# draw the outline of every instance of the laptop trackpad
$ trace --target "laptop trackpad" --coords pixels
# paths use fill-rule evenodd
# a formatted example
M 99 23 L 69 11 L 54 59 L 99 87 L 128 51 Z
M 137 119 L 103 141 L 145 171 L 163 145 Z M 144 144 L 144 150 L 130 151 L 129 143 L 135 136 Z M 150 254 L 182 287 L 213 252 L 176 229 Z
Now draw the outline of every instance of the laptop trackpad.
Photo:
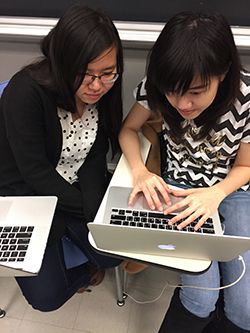
M 12 204 L 12 202 L 10 201 L 4 201 L 0 202 L 0 221 L 1 221 L 5 220 L 7 216 L 9 211 Z

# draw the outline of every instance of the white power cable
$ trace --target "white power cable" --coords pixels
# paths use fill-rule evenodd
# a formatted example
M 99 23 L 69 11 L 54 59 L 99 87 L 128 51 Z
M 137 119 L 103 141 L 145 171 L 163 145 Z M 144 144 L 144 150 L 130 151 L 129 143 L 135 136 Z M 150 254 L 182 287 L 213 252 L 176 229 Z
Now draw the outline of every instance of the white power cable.
M 239 282 L 243 277 L 246 271 L 246 266 L 243 258 L 240 254 L 237 259 L 241 261 L 243 267 L 242 272 L 238 278 L 233 282 L 230 284 L 224 286 L 218 287 L 213 288 L 188 285 L 173 285 L 168 282 L 166 284 L 163 288 L 159 295 L 155 298 L 151 300 L 145 301 L 141 301 L 136 299 L 128 293 L 127 292 L 123 293 L 130 298 L 135 302 L 139 304 L 147 304 L 155 302 L 160 299 L 167 287 L 176 288 L 176 287 L 187 288 L 192 288 L 204 290 L 213 291 L 225 289 L 231 287 Z

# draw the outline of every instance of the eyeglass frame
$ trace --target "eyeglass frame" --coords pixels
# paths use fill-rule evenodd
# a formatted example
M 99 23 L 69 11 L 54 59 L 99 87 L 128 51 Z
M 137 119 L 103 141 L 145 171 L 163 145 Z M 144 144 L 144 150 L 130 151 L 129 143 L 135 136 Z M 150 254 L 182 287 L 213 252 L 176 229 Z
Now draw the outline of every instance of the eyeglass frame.
M 84 77 L 83 78 L 83 83 L 87 84 L 91 84 L 96 80 L 94 79 L 98 79 L 102 82 L 101 83 L 105 85 L 106 84 L 111 84 L 115 82 L 118 78 L 119 77 L 119 73 L 104 73 L 100 75 L 96 75 L 88 73 L 85 73 Z M 115 77 L 111 80 L 105 82 L 101 79 L 106 75 L 110 75 L 113 74 L 114 76 Z M 87 74 L 90 78 L 90 81 L 88 82 L 85 81 L 85 78 Z

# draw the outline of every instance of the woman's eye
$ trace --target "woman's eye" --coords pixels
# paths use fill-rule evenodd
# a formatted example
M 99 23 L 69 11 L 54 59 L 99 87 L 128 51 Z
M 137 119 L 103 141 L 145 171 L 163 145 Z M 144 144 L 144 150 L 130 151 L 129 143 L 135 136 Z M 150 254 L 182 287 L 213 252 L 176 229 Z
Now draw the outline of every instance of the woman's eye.
M 190 92 L 191 95 L 199 95 L 203 92 Z
M 109 73 L 103 73 L 102 76 L 105 76 L 103 77 L 108 78 L 113 77 L 113 73 L 111 72 Z

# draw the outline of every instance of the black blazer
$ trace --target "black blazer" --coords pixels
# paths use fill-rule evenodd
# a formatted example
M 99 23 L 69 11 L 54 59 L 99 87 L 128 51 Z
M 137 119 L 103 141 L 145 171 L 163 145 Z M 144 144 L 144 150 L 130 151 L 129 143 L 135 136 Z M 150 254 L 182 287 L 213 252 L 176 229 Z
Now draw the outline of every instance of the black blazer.
M 101 113 L 99 115 L 99 121 L 96 139 L 85 161 L 78 171 L 79 186 L 70 185 L 55 169 L 60 157 L 62 146 L 62 131 L 57 112 L 57 107 L 53 95 L 42 87 L 29 76 L 23 69 L 11 79 L 0 100 L 0 151 L 1 155 L 0 172 L 0 195 L 54 195 L 58 197 L 57 216 L 69 215 L 86 222 L 92 221 L 98 208 L 108 183 L 106 156 L 109 147 L 107 135 L 104 129 Z M 52 229 L 53 237 L 60 236 L 63 232 L 63 222 L 55 216 Z

